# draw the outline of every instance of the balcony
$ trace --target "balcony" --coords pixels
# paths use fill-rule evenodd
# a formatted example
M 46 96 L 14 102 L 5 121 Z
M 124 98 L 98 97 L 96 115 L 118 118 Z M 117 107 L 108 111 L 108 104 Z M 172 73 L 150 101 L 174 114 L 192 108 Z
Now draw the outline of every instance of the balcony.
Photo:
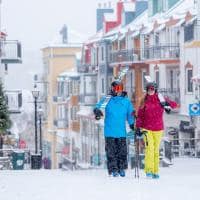
M 169 99 L 174 101 L 179 104 L 180 104 L 180 89 L 178 88 L 174 89 L 160 88 L 159 91 L 164 97 L 169 97 Z
M 8 109 L 9 113 L 15 114 L 20 113 L 21 113 L 22 105 L 23 101 L 22 103 L 22 91 L 20 90 L 11 90 L 9 91 L 5 91 L 6 100 L 7 106 L 8 104 Z
M 90 65 L 88 64 L 79 64 L 77 67 L 77 71 L 80 73 L 88 73 L 89 71 L 89 69 Z
M 142 60 L 178 60 L 180 56 L 180 48 L 179 44 L 167 44 L 163 45 L 159 45 L 149 46 L 143 49 L 142 52 Z
M 113 51 L 110 53 L 109 60 L 110 65 L 114 65 L 120 63 L 127 64 L 131 63 L 138 62 L 140 57 L 139 54 L 140 51 L 139 50 L 136 54 L 135 51 L 132 49 L 122 49 L 124 50 L 119 50 Z
M 84 95 L 82 93 L 79 97 L 79 100 L 80 104 L 84 105 L 89 106 L 96 104 L 97 100 L 97 95 L 95 92 L 94 94 L 90 93 L 92 94 L 88 94 Z
M 67 119 L 55 119 L 54 122 L 54 126 L 58 128 L 59 129 L 63 129 L 68 127 L 68 123 Z
M 57 96 L 53 96 L 53 102 L 56 103 L 66 103 L 69 98 L 70 97 Z
M 13 40 L 4 40 L 6 41 L 1 41 L 1 50 L 0 54 L 1 58 L 1 62 L 4 64 L 17 63 L 22 63 L 22 54 L 21 43 L 17 41 Z

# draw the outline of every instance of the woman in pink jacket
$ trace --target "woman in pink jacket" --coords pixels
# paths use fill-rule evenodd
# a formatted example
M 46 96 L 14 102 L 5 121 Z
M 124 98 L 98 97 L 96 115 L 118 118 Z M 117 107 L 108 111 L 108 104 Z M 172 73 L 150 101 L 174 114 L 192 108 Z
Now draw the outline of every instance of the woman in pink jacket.
M 157 92 L 157 87 L 156 83 L 152 82 L 151 83 L 147 83 L 146 88 L 146 94 L 142 101 L 138 111 L 138 114 L 136 122 L 136 134 L 140 134 L 142 130 L 143 131 L 147 131 L 144 138 L 145 142 L 145 172 L 147 177 L 150 178 L 159 178 L 159 149 L 164 127 L 163 120 L 163 114 L 164 110 L 168 113 L 170 112 L 170 108 L 174 108 L 178 105 L 176 103 L 168 100 L 162 103 Z

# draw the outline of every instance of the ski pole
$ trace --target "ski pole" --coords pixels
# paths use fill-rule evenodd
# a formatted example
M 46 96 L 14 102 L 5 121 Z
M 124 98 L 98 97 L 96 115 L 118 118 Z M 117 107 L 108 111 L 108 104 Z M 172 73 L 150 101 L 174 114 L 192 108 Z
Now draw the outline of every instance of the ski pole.
M 139 178 L 139 140 L 137 136 L 135 134 L 135 178 Z

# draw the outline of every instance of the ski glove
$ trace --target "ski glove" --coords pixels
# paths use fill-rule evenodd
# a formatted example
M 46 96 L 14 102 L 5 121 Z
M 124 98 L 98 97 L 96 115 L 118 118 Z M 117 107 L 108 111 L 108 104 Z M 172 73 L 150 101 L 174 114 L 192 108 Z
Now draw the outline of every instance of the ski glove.
M 100 109 L 96 108 L 93 110 L 95 117 L 96 120 L 100 120 L 103 115 L 102 111 Z
M 168 102 L 165 102 L 164 108 L 166 113 L 169 114 L 170 114 L 171 110 L 171 108 Z
M 129 126 L 132 131 L 134 131 L 135 127 L 134 129 L 134 124 L 130 124 Z
M 139 129 L 141 128 L 137 128 L 135 132 L 136 136 L 137 136 L 141 137 L 143 134 L 143 132 Z

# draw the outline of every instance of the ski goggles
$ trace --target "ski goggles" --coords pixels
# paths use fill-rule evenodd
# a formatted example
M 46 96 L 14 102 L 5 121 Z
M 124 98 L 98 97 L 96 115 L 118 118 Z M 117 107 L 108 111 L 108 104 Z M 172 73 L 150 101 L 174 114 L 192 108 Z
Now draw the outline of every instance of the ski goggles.
M 154 91 L 155 89 L 155 87 L 153 86 L 149 86 L 147 89 L 147 91 L 151 90 L 149 91 Z
M 123 91 L 123 86 L 121 85 L 115 85 L 117 86 L 113 86 L 112 88 L 114 92 L 118 93 Z

